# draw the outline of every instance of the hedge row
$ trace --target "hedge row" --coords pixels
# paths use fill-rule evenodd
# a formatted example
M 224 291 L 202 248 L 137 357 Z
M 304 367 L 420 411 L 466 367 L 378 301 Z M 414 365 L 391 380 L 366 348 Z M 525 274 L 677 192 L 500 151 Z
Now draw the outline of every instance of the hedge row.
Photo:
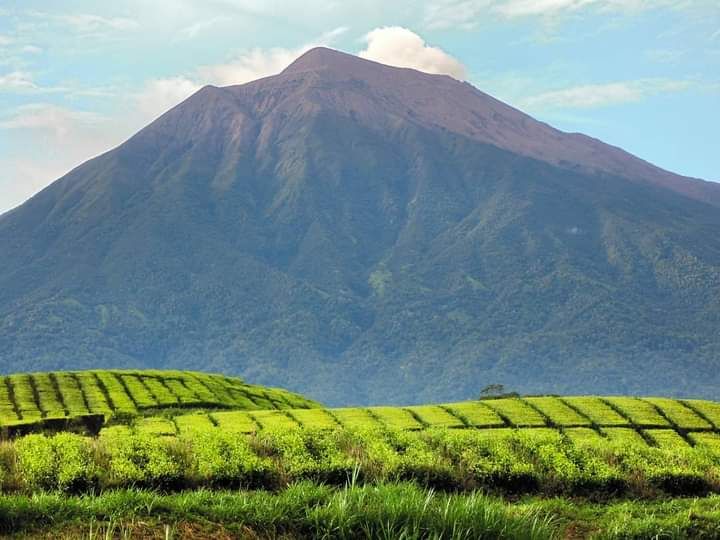
M 278 489 L 300 479 L 337 485 L 345 484 L 351 477 L 360 482 L 412 480 L 421 485 L 446 490 L 483 490 L 519 493 L 619 495 L 698 494 L 720 491 L 720 452 L 705 447 L 665 449 L 640 445 L 573 441 L 558 432 L 517 431 L 504 438 L 486 438 L 481 431 L 436 429 L 419 432 L 383 430 L 313 430 L 309 429 L 263 430 L 250 437 L 216 430 L 195 433 L 190 437 L 163 437 L 133 432 L 124 426 L 107 429 L 96 439 L 64 432 L 53 436 L 34 434 L 0 445 L 0 485 L 5 492 L 65 491 L 70 492 L 138 486 L 163 489 L 205 486 Z

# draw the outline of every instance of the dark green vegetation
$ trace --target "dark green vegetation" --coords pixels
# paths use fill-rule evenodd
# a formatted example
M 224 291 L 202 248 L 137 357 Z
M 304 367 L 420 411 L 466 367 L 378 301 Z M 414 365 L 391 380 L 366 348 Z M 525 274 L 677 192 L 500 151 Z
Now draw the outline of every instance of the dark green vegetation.
M 542 125 L 455 80 L 380 66 L 334 53 L 315 51 L 282 75 L 237 87 L 205 88 L 111 152 L 85 163 L 20 207 L 0 217 L 0 348 L 4 371 L 150 366 L 200 369 L 239 374 L 254 381 L 292 388 L 329 404 L 436 402 L 472 398 L 489 382 L 501 382 L 521 392 L 716 396 L 720 378 L 720 214 L 711 197 L 689 198 L 698 183 L 675 177 L 584 137 L 541 131 Z M 570 155 L 547 162 L 523 156 L 520 150 L 553 140 L 561 150 L 582 148 L 615 166 L 578 165 Z M 504 150 L 488 142 L 488 132 L 509 143 Z

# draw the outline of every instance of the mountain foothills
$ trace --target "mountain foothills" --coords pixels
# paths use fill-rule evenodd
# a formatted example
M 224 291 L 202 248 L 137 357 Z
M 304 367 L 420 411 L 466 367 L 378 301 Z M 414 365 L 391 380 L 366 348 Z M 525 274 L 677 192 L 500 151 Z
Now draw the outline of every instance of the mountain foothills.
M 320 47 L 305 54 L 278 75 L 237 86 L 203 88 L 118 147 L 78 167 L 22 205 L 0 217 L 0 355 L 3 371 L 132 367 L 200 369 L 237 374 L 255 383 L 286 386 L 329 404 L 447 401 L 476 396 L 487 383 L 501 383 L 521 392 L 666 394 L 717 398 L 720 368 L 720 185 L 675 175 L 584 135 L 559 132 L 455 79 L 382 65 Z

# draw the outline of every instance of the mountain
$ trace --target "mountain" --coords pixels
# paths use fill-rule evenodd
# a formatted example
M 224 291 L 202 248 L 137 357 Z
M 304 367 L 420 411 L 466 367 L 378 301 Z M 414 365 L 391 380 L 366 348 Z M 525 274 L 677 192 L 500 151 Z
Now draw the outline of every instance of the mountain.
M 234 87 L 205 87 L 118 147 L 78 167 L 17 208 L 0 217 L 0 355 L 3 371 L 129 367 L 201 369 L 237 374 L 254 383 L 286 386 L 329 404 L 402 403 L 470 398 L 491 382 L 524 392 L 654 393 L 716 397 L 720 374 L 720 185 L 675 175 L 587 136 L 560 132 L 453 78 L 386 66 L 320 47 L 306 53 L 278 75 Z

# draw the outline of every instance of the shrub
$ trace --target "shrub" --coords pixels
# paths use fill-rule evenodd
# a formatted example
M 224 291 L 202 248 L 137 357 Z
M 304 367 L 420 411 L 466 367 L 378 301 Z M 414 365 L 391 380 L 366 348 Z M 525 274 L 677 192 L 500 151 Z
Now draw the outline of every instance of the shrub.
M 126 486 L 130 485 L 154 487 L 165 489 L 180 487 L 186 483 L 187 473 L 191 468 L 184 443 L 174 438 L 153 436 L 148 434 L 138 433 L 130 434 L 119 432 L 105 434 L 102 441 L 103 448 L 109 457 L 109 468 L 106 484 L 113 486 Z
M 27 487 L 31 489 L 71 491 L 81 491 L 96 483 L 95 467 L 91 458 L 91 448 L 88 439 L 76 434 L 66 433 L 61 433 L 50 437 L 40 434 L 32 434 L 18 440 L 15 446 L 17 454 L 19 473 Z
M 195 433 L 191 442 L 194 464 L 199 480 L 203 483 L 214 486 L 234 487 L 267 488 L 275 487 L 277 483 L 277 478 L 269 459 L 257 456 L 252 450 L 247 437 L 237 434 L 216 430 Z

